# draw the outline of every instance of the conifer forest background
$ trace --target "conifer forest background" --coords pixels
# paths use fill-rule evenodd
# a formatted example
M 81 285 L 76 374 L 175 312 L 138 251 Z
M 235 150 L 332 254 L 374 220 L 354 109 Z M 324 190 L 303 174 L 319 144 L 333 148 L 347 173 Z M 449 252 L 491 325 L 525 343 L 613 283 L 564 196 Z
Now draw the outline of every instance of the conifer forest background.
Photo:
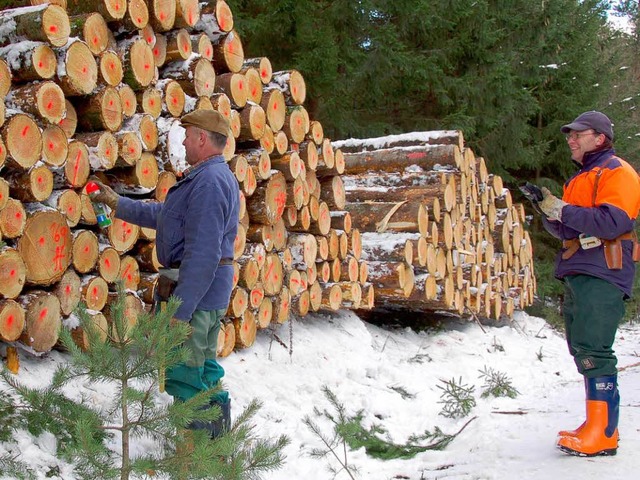
M 484 158 L 490 171 L 501 175 L 512 192 L 527 180 L 543 185 L 560 194 L 563 181 L 575 170 L 559 127 L 587 109 L 604 111 L 615 122 L 615 151 L 638 169 L 640 165 L 640 60 L 639 9 L 637 0 L 614 2 L 594 0 L 513 0 L 508 2 L 491 0 L 229 0 L 247 56 L 267 56 L 276 69 L 299 69 L 307 82 L 307 108 L 311 117 L 320 120 L 326 133 L 331 139 L 364 138 L 421 130 L 462 129 L 466 144 Z M 560 283 L 552 280 L 553 257 L 560 244 L 544 232 L 535 216 L 532 222 L 538 281 L 538 294 L 541 299 L 556 299 L 562 290 Z M 626 32 L 612 27 L 611 19 L 623 19 L 629 27 Z M 638 317 L 638 305 L 628 305 L 628 318 Z M 537 313 L 549 313 L 543 300 Z

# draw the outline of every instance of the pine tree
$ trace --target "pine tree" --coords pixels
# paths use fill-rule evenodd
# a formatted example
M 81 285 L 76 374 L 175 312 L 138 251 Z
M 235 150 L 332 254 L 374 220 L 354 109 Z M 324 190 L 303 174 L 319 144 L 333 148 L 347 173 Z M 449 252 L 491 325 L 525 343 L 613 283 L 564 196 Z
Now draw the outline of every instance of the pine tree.
M 166 403 L 158 393 L 158 372 L 187 359 L 188 353 L 181 346 L 189 332 L 187 324 L 171 325 L 171 319 L 180 302 L 173 298 L 164 312 L 140 315 L 133 326 L 128 325 L 124 315 L 124 292 L 120 291 L 118 300 L 111 310 L 113 320 L 107 343 L 84 311 L 78 310 L 81 326 L 87 335 L 89 348 L 84 352 L 75 345 L 68 331 L 61 331 L 61 339 L 69 354 L 69 363 L 58 367 L 49 386 L 42 388 L 30 388 L 6 371 L 2 371 L 2 380 L 11 387 L 13 400 L 0 397 L 0 410 L 12 413 L 12 422 L 3 428 L 5 440 L 8 428 L 26 427 L 34 436 L 46 431 L 54 434 L 58 441 L 58 455 L 74 465 L 77 478 L 121 479 L 138 478 L 149 475 L 172 478 L 232 479 L 259 478 L 261 472 L 278 468 L 282 462 L 282 450 L 289 441 L 283 436 L 273 440 L 260 438 L 253 432 L 252 418 L 261 406 L 254 400 L 235 422 L 230 431 L 211 441 L 202 430 L 190 430 L 185 427 L 194 420 L 211 421 L 220 415 L 220 409 L 206 408 L 213 391 L 204 392 L 185 402 Z M 75 392 L 81 387 L 90 385 L 110 396 L 102 406 Z M 140 441 L 154 445 L 155 449 L 133 455 L 135 443 Z

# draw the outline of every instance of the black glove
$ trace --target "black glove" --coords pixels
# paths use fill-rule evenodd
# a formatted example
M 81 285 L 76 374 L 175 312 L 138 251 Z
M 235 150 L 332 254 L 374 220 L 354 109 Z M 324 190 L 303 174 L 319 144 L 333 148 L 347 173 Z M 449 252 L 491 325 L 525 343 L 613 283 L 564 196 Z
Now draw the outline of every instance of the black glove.
M 539 202 L 543 201 L 544 197 L 541 189 L 537 185 L 527 182 L 523 185 L 519 186 L 520 190 L 523 194 L 531 203 L 535 211 L 540 214 L 546 217 L 546 214 L 540 209 Z

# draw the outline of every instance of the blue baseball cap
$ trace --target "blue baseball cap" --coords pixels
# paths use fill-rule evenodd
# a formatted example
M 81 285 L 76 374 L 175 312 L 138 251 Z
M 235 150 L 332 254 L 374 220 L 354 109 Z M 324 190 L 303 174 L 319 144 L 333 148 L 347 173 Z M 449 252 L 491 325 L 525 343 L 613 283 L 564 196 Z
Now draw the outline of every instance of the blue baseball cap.
M 573 130 L 574 131 L 582 131 L 592 129 L 598 133 L 603 134 L 610 140 L 614 138 L 612 121 L 604 114 L 597 111 L 588 111 L 580 115 L 571 123 L 561 127 L 561 132 L 566 134 Z

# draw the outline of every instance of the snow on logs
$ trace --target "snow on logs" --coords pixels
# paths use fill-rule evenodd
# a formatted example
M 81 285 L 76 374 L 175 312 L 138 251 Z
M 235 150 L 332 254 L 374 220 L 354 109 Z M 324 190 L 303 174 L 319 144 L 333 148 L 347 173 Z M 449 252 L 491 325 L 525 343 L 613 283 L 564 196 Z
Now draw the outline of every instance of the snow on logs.
M 460 311 L 460 301 L 474 311 L 495 314 L 506 296 L 519 307 L 533 285 L 529 239 L 518 225 L 520 212 L 497 177 L 489 175 L 483 162 L 466 149 L 458 132 L 431 134 L 435 139 L 391 141 L 385 153 L 379 141 L 352 141 L 340 148 L 325 137 L 321 123 L 308 117 L 305 80 L 298 70 L 274 71 L 267 57 L 246 58 L 228 6 L 224 0 L 68 0 L 64 2 L 0 10 L 0 124 L 0 339 L 43 353 L 56 345 L 60 327 L 70 328 L 77 343 L 85 349 L 86 337 L 73 319 L 73 311 L 83 302 L 107 340 L 118 336 L 111 330 L 115 283 L 121 280 L 127 289 L 127 321 L 135 324 L 137 313 L 150 306 L 160 266 L 155 251 L 155 232 L 114 218 L 111 226 L 101 231 L 84 186 L 93 174 L 121 193 L 152 201 L 163 201 L 186 167 L 180 116 L 195 109 L 215 109 L 228 118 L 232 127 L 224 155 L 240 186 L 241 207 L 239 228 L 234 247 L 235 288 L 220 338 L 219 355 L 252 345 L 258 330 L 321 309 L 371 309 L 376 301 L 418 310 L 443 309 Z M 369 188 L 376 181 L 384 192 Z

